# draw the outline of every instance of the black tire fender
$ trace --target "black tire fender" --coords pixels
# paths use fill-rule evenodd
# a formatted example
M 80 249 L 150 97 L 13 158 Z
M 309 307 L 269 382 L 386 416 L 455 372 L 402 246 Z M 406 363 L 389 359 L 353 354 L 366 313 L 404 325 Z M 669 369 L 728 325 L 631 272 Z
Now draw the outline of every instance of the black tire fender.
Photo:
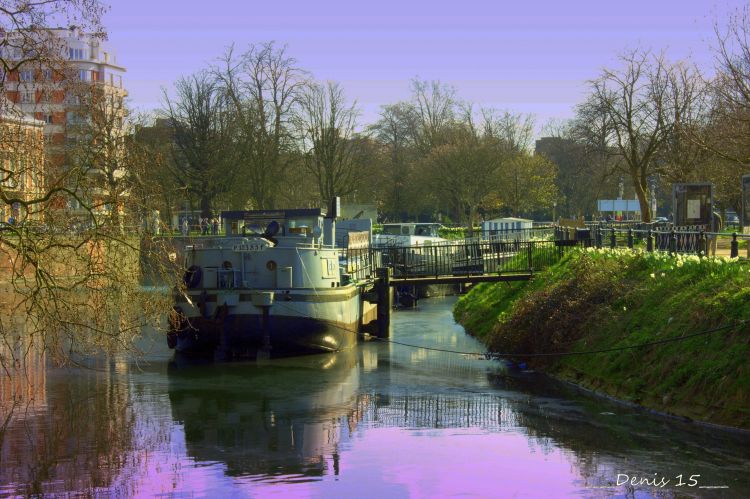
M 201 283 L 202 273 L 202 268 L 197 265 L 191 265 L 186 271 L 183 279 L 185 286 L 189 289 L 193 289 L 197 287 Z

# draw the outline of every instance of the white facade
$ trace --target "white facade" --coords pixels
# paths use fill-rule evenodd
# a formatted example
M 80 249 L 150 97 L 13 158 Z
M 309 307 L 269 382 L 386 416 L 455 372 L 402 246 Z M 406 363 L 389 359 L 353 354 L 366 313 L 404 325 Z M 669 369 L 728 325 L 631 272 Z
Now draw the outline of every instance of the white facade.
M 481 223 L 482 239 L 489 239 L 494 236 L 498 236 L 501 237 L 509 235 L 520 235 L 526 230 L 531 229 L 533 225 L 533 220 L 511 217 L 505 218 L 498 218 L 484 221 Z
M 16 33 L 8 33 L 7 38 L 10 42 L 0 54 L 1 59 L 12 62 L 20 60 L 25 50 L 34 51 L 41 54 L 38 58 L 32 58 L 18 69 L 2 75 L 2 89 L 6 97 L 24 113 L 44 122 L 44 132 L 46 143 L 46 154 L 50 167 L 48 174 L 54 175 L 67 164 L 66 152 L 80 137 L 81 126 L 89 122 L 91 106 L 104 107 L 114 129 L 108 132 L 117 135 L 123 133 L 124 107 L 123 102 L 128 93 L 123 86 L 124 67 L 118 65 L 116 56 L 100 36 L 81 32 L 77 27 L 40 30 L 37 35 L 39 41 L 26 43 L 26 49 L 21 49 L 22 44 L 12 42 L 20 36 Z M 78 205 L 69 205 L 75 211 Z

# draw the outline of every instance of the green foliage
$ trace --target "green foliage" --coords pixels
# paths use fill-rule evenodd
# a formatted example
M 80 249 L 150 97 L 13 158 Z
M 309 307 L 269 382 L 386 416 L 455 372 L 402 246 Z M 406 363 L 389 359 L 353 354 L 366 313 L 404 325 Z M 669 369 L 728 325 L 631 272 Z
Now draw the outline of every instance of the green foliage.
M 459 300 L 454 311 L 457 320 L 488 345 L 491 351 L 507 353 L 530 353 L 586 351 L 629 346 L 698 332 L 750 318 L 750 264 L 746 261 L 690 256 L 670 257 L 666 254 L 624 250 L 590 249 L 573 252 L 527 285 L 489 284 L 478 286 Z M 723 424 L 750 427 L 750 328 L 745 324 L 732 329 L 656 346 L 600 354 L 534 358 L 523 358 L 536 367 L 612 395 L 662 410 Z

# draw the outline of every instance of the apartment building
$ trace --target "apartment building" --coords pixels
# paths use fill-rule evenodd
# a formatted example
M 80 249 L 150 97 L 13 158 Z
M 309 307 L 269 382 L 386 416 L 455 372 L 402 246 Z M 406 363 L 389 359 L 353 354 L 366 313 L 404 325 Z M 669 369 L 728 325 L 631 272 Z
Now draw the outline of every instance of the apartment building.
M 0 221 L 6 223 L 11 219 L 18 221 L 40 218 L 40 212 L 33 206 L 30 212 L 22 207 L 22 202 L 39 198 L 43 190 L 45 166 L 44 139 L 44 122 L 23 114 L 19 109 L 0 96 L 0 187 L 5 199 L 16 199 L 20 201 L 10 204 L 0 200 Z
M 93 112 L 108 114 L 106 126 L 111 127 L 108 134 L 121 135 L 124 113 L 123 102 L 128 93 L 123 85 L 124 67 L 118 65 L 116 56 L 100 35 L 81 32 L 77 27 L 45 29 L 38 33 L 46 49 L 41 57 L 28 56 L 29 52 L 39 51 L 39 46 L 28 48 L 29 43 L 8 43 L 0 57 L 18 64 L 9 64 L 13 69 L 6 74 L 0 75 L 5 96 L 22 112 L 43 122 L 48 164 L 47 177 L 48 186 L 64 180 L 67 167 L 76 161 L 74 150 L 81 142 L 99 134 L 91 132 L 91 128 L 103 120 L 91 120 Z M 62 202 L 69 209 L 74 211 L 80 207 L 75 199 L 68 199 Z M 6 35 L 8 40 L 13 40 L 14 33 Z

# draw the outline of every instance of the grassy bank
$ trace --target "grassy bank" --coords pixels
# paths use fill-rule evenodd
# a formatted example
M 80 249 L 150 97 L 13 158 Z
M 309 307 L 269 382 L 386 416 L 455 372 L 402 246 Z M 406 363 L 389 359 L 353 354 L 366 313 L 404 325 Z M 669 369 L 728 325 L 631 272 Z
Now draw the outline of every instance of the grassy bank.
M 487 283 L 478 286 L 459 300 L 454 310 L 455 317 L 469 332 L 485 342 L 491 351 L 514 354 L 529 353 L 565 353 L 617 348 L 680 337 L 734 324 L 731 328 L 656 345 L 605 353 L 546 357 L 518 357 L 533 367 L 592 389 L 654 409 L 704 421 L 750 429 L 750 323 L 736 324 L 750 317 L 750 264 L 746 261 L 729 261 L 725 259 L 700 259 L 694 256 L 672 258 L 664 254 L 590 249 L 571 254 L 529 283 Z

